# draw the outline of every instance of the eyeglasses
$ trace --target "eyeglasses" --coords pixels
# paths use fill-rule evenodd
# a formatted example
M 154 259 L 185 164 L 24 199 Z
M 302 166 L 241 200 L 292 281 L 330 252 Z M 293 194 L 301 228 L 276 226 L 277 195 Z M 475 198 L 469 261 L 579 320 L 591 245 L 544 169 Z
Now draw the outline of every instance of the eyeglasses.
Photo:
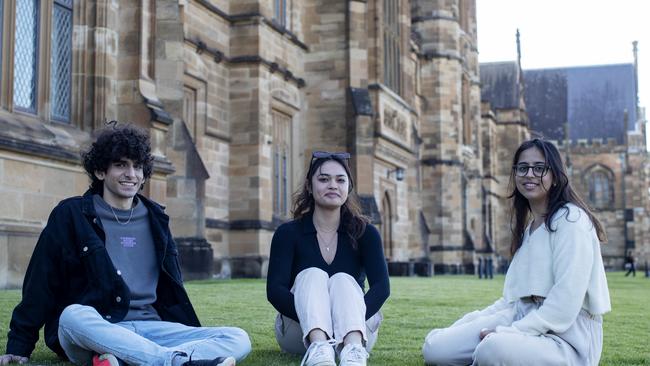
M 318 151 L 314 151 L 312 154 L 312 159 L 333 158 L 334 158 L 342 160 L 350 159 L 350 154 L 347 152 L 336 152 Z
M 548 171 L 550 167 L 548 165 L 540 164 L 533 165 L 523 164 L 520 164 L 512 166 L 516 176 L 521 177 L 525 177 L 528 173 L 529 169 L 532 169 L 534 177 L 541 177 L 545 176 Z

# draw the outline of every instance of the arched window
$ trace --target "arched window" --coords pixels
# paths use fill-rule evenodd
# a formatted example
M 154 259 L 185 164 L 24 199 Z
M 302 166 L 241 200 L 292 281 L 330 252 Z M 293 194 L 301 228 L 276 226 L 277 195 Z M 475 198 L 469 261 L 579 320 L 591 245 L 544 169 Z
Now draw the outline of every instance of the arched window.
M 612 186 L 610 176 L 607 171 L 598 169 L 593 171 L 588 175 L 589 199 L 591 205 L 596 208 L 603 208 L 610 207 L 613 202 Z
M 387 192 L 382 201 L 382 209 L 381 213 L 382 219 L 382 237 L 384 249 L 384 254 L 387 259 L 392 258 L 393 254 L 392 231 L 392 223 L 393 219 L 392 214 L 392 208 L 390 198 Z

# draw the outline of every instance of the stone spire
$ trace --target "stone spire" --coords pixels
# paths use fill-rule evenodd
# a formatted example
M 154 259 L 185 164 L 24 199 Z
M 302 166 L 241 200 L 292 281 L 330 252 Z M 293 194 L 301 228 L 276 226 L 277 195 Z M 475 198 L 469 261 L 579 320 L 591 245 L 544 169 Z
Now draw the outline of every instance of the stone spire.
M 521 69 L 521 53 L 520 34 L 519 29 L 517 28 L 516 32 L 516 36 L 517 54 L 517 61 L 520 71 Z
M 638 51 L 637 47 L 638 45 L 638 41 L 633 41 L 632 43 L 633 47 L 634 67 L 635 92 L 635 106 L 637 118 L 640 118 L 639 97 L 638 96 Z
M 523 72 L 521 64 L 521 50 L 520 33 L 517 27 L 516 34 L 517 58 L 517 65 L 518 69 L 517 72 L 519 99 L 519 108 L 522 110 L 526 110 L 524 96 L 525 89 L 525 85 L 523 76 Z

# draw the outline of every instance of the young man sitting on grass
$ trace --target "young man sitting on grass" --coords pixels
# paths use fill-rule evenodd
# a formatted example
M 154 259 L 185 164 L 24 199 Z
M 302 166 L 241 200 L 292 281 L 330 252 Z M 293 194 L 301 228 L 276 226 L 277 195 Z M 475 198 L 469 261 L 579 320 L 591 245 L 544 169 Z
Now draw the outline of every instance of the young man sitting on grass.
M 130 125 L 117 127 L 116 123 L 100 132 L 97 140 L 83 156 L 83 166 L 91 180 L 90 189 L 81 197 L 72 197 L 61 202 L 54 208 L 33 252 L 23 283 L 23 298 L 13 312 L 5 355 L 0 356 L 0 365 L 12 363 L 26 363 L 35 346 L 40 328 L 44 326 L 45 344 L 61 357 L 79 365 L 108 366 L 131 365 L 192 366 L 231 366 L 248 355 L 252 347 L 246 331 L 231 327 L 201 327 L 182 283 L 177 250 L 169 229 L 169 219 L 163 207 L 138 193 L 152 173 L 153 161 L 149 139 L 144 132 Z

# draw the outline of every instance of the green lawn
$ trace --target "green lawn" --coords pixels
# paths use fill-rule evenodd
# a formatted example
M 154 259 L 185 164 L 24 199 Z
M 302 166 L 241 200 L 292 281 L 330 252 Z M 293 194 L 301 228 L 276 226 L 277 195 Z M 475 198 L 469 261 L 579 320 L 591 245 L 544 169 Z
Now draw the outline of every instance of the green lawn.
M 423 365 L 420 349 L 424 338 L 430 328 L 448 325 L 464 313 L 488 305 L 499 296 L 503 282 L 502 275 L 490 281 L 467 276 L 441 276 L 430 278 L 391 278 L 392 295 L 383 309 L 385 319 L 380 330 L 379 338 L 369 361 L 369 365 Z M 227 281 L 199 281 L 187 283 L 187 287 L 203 325 L 235 325 L 248 331 L 253 343 L 253 352 L 241 365 L 299 365 L 300 357 L 281 354 L 274 338 L 273 323 L 276 313 L 266 300 L 264 280 L 231 280 Z M 601 365 L 650 365 L 650 280 L 643 277 L 625 278 L 621 272 L 608 273 L 613 306 L 613 311 L 604 317 L 604 349 Z M 5 345 L 11 311 L 20 298 L 20 292 L 16 290 L 0 291 L 0 344 Z M 37 364 L 67 364 L 60 362 L 40 341 L 31 360 Z

